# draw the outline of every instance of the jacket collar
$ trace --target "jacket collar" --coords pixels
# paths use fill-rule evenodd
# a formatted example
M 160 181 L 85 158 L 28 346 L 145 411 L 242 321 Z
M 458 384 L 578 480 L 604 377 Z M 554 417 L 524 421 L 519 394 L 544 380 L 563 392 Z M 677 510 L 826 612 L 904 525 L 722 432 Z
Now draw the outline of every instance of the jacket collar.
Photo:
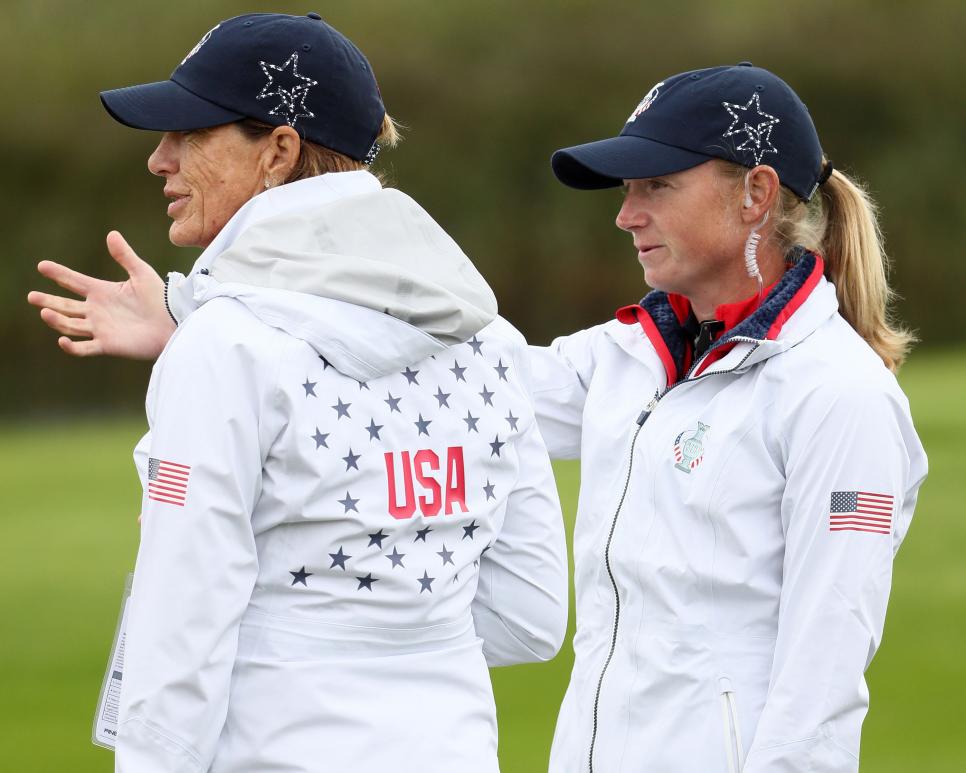
M 759 306 L 744 302 L 719 307 L 725 322 L 732 322 L 693 368 L 692 343 L 685 326 L 689 306 L 685 299 L 655 290 L 648 294 L 641 302 L 618 310 L 616 318 L 638 331 L 637 335 L 617 335 L 624 349 L 640 358 L 640 336 L 641 330 L 661 361 L 669 385 L 685 377 L 696 377 L 707 371 L 712 364 L 721 361 L 718 369 L 747 367 L 800 342 L 838 309 L 834 289 L 823 277 L 824 263 L 822 257 L 797 247 L 790 256 L 793 264 L 771 288 Z

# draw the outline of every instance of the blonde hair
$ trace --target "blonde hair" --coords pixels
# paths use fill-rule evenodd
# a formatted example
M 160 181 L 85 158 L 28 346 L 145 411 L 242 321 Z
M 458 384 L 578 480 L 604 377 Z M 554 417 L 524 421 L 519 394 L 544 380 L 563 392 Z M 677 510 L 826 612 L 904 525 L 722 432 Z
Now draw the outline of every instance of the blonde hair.
M 825 275 L 835 286 L 841 314 L 894 373 L 899 369 L 916 339 L 913 333 L 894 320 L 891 309 L 895 294 L 888 284 L 889 263 L 877 217 L 877 207 L 866 190 L 858 183 L 836 169 L 807 204 L 783 185 L 771 213 L 772 235 L 784 255 L 797 244 L 821 255 L 825 263 Z M 727 162 L 722 162 L 728 176 L 742 181 L 748 168 Z
M 283 182 L 288 183 L 324 174 L 328 172 L 344 172 L 361 170 L 368 167 L 364 162 L 353 159 L 346 155 L 318 144 L 302 139 L 299 158 L 292 170 Z M 376 141 L 382 147 L 395 147 L 401 139 L 400 126 L 392 117 L 386 114 L 383 119 Z M 276 127 L 253 119 L 243 119 L 236 124 L 249 139 L 256 139 L 270 134 Z M 378 173 L 381 182 L 385 182 Z

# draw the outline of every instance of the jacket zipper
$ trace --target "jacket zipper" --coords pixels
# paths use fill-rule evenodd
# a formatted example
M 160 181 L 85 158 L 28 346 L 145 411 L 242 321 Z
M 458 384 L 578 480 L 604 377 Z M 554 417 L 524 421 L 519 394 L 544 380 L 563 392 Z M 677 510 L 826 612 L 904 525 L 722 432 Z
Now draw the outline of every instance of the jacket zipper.
M 630 448 L 628 467 L 624 487 L 613 518 L 605 548 L 604 556 L 606 569 L 613 589 L 615 601 L 615 613 L 611 644 L 607 657 L 601 671 L 596 691 L 593 710 L 593 726 L 589 752 L 589 772 L 594 773 L 594 753 L 598 728 L 598 717 L 599 703 L 604 677 L 614 654 L 616 646 L 620 613 L 620 600 L 617 586 L 610 562 L 610 549 L 618 518 L 629 487 L 633 465 L 634 451 L 638 437 L 649 412 L 646 408 L 637 421 L 637 425 Z M 657 396 L 649 403 L 649 407 L 656 405 Z
M 692 383 L 712 375 L 732 372 L 743 365 L 760 344 L 760 340 L 744 337 L 735 337 L 728 340 L 752 343 L 752 348 L 734 367 L 727 370 L 711 371 L 693 379 L 689 378 L 701 361 L 694 362 L 683 379 L 665 388 L 663 392 L 656 393 L 643 410 L 636 420 L 637 428 L 633 436 L 630 448 L 627 474 L 622 492 L 612 520 L 604 552 L 605 564 L 614 595 L 615 603 L 615 614 L 610 648 L 600 673 L 594 699 L 592 734 L 588 753 L 589 773 L 594 773 L 594 755 L 598 730 L 598 720 L 600 697 L 604 678 L 616 649 L 620 614 L 620 596 L 610 561 L 610 550 L 618 519 L 629 487 L 633 465 L 634 451 L 638 437 L 645 423 L 657 405 L 670 391 L 684 383 Z

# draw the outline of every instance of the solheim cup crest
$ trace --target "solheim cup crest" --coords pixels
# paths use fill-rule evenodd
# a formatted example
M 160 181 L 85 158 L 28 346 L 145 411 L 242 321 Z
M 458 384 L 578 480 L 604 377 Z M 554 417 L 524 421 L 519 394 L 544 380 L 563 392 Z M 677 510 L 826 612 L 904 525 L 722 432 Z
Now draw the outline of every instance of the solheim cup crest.
M 704 454 L 704 446 L 702 441 L 706 432 L 711 428 L 699 421 L 697 425 L 697 431 L 686 430 L 678 435 L 674 442 L 674 450 L 675 468 L 688 474 L 702 462 Z
M 647 93 L 626 121 L 626 123 L 630 123 L 636 119 L 639 115 L 648 109 L 660 93 L 659 90 L 664 84 L 664 82 L 659 82 Z

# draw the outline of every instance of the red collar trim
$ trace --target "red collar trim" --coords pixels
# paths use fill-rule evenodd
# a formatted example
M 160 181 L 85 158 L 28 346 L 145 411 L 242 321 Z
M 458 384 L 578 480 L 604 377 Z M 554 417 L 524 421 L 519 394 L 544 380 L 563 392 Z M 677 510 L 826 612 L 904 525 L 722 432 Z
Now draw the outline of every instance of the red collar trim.
M 667 376 L 667 387 L 676 382 L 678 377 L 677 368 L 673 357 L 657 327 L 650 315 L 640 304 L 634 304 L 617 309 L 616 318 L 624 324 L 640 324 L 646 336 L 654 347 L 665 369 Z
M 719 305 L 715 309 L 714 319 L 724 323 L 724 328 L 718 336 L 719 338 L 750 316 L 756 311 L 759 305 L 759 297 L 756 293 L 748 298 L 731 303 Z M 692 312 L 691 301 L 685 296 L 669 293 L 667 298 L 679 321 L 683 324 Z M 763 289 L 762 298 L 766 297 L 778 283 L 780 279 Z
M 767 340 L 774 340 L 787 320 L 800 308 L 818 284 L 824 273 L 824 260 L 820 254 L 815 253 L 815 265 L 812 272 L 799 289 L 778 315 L 766 335 Z

